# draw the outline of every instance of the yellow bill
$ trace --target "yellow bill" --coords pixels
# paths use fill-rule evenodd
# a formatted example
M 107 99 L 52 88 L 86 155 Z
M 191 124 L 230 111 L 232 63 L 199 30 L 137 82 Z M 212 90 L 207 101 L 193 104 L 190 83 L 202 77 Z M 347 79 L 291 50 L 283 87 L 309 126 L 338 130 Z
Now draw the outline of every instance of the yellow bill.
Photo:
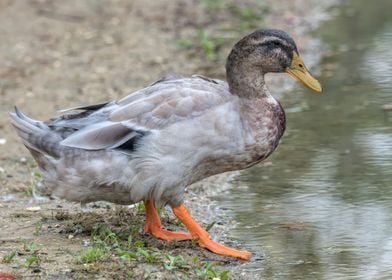
M 297 53 L 294 50 L 293 55 L 293 59 L 291 64 L 286 70 L 286 72 L 297 80 L 299 81 L 309 88 L 317 92 L 321 92 L 322 88 L 319 82 L 310 74 L 302 60 Z

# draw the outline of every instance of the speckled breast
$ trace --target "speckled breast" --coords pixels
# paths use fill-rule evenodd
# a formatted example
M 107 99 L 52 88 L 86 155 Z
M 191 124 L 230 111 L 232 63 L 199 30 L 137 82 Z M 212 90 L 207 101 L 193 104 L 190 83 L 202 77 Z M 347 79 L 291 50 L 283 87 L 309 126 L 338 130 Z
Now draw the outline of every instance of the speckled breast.
M 279 141 L 285 130 L 286 119 L 284 111 L 279 102 L 275 101 L 274 103 L 264 103 L 257 106 L 259 110 L 257 114 L 252 114 L 252 116 L 247 122 L 252 135 L 251 140 L 246 145 L 246 150 L 249 155 L 248 167 L 258 163 L 266 158 L 275 150 L 279 143 Z

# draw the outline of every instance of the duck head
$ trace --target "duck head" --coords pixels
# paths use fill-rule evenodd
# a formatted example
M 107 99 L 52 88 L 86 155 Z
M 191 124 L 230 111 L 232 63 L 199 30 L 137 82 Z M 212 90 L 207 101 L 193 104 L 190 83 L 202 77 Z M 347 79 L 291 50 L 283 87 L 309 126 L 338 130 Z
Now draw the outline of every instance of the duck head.
M 233 48 L 228 58 L 226 67 L 229 84 L 235 80 L 234 76 L 239 76 L 243 79 L 247 78 L 240 73 L 253 72 L 262 77 L 267 73 L 273 72 L 278 73 L 278 72 L 287 73 L 306 86 L 316 92 L 322 92 L 321 84 L 311 75 L 300 57 L 294 40 L 284 31 L 273 29 L 260 29 L 242 38 Z M 250 74 L 248 78 L 252 75 Z

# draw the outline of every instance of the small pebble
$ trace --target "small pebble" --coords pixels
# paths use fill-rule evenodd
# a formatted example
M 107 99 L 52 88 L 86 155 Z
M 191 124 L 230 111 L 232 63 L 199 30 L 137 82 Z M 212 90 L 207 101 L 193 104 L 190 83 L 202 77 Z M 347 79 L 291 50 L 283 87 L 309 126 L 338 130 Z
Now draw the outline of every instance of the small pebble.
M 33 212 L 36 212 L 41 210 L 41 207 L 39 206 L 32 206 L 34 207 L 29 207 L 25 208 L 25 210 Z
M 2 145 L 6 144 L 7 140 L 4 138 L 0 138 L 0 145 Z

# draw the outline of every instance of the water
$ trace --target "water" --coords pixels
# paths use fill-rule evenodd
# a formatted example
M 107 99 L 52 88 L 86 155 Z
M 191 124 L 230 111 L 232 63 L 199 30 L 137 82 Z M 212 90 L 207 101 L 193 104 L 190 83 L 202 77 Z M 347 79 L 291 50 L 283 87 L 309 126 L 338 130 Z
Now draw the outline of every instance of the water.
M 247 269 L 257 272 L 263 279 L 392 279 L 392 111 L 383 110 L 383 105 L 392 103 L 392 0 L 348 0 L 331 10 L 333 17 L 314 33 L 321 40 L 325 53 L 318 67 L 321 73 L 320 80 L 324 89 L 323 94 L 314 94 L 299 88 L 285 95 L 282 102 L 287 111 L 288 129 L 280 146 L 265 166 L 257 166 L 243 172 L 234 184 L 232 192 L 219 199 L 221 204 L 232 211 L 238 225 L 231 234 L 262 259 L 243 266 Z

